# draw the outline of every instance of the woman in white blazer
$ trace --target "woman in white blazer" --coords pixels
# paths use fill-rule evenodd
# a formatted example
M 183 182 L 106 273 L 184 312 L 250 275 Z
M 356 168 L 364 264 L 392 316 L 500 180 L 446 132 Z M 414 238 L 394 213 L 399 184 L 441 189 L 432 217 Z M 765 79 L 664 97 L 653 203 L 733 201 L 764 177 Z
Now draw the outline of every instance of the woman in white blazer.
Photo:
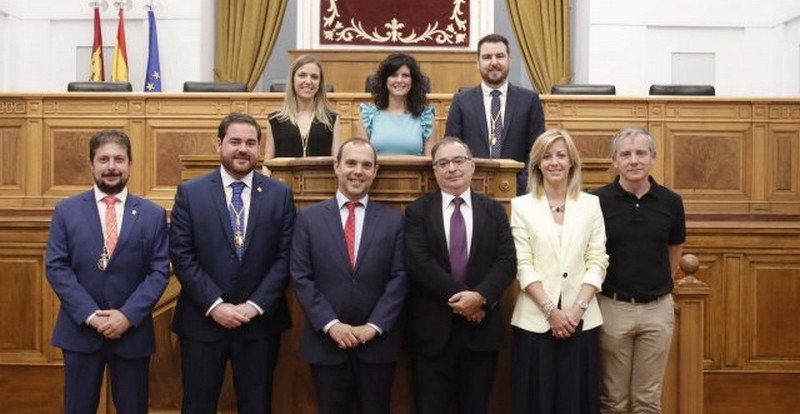
M 516 247 L 518 264 L 517 275 L 521 290 L 514 309 L 512 320 L 511 412 L 515 414 L 542 413 L 574 414 L 599 413 L 598 327 L 603 322 L 595 296 L 600 290 L 608 264 L 603 216 L 597 196 L 581 192 L 581 164 L 579 154 L 569 133 L 562 130 L 548 130 L 536 139 L 530 154 L 528 194 L 514 198 L 511 203 L 511 225 Z

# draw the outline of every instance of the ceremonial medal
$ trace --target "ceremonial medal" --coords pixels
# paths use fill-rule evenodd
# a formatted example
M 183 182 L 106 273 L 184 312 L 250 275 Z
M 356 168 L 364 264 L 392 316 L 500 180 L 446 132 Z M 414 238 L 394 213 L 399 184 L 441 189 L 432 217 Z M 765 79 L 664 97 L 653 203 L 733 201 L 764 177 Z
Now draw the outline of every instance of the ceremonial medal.
M 243 247 L 244 243 L 244 238 L 241 232 L 236 232 L 234 238 L 234 243 L 237 248 L 239 248 Z
M 100 271 L 105 271 L 108 265 L 109 259 L 105 246 L 97 262 L 97 266 Z

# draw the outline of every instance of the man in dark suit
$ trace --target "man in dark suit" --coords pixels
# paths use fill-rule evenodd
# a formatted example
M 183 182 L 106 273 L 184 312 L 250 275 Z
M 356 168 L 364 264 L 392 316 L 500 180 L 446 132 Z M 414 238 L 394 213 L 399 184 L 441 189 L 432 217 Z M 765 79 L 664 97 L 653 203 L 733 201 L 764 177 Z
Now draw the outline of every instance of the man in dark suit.
M 168 282 L 169 265 L 166 214 L 164 209 L 149 201 L 130 194 L 126 188 L 132 159 L 130 141 L 125 132 L 114 130 L 100 130 L 89 141 L 90 168 L 95 184 L 92 190 L 66 199 L 56 205 L 46 250 L 46 276 L 61 303 L 52 338 L 52 344 L 63 349 L 65 379 L 64 412 L 78 414 L 93 413 L 97 410 L 105 365 L 109 367 L 112 396 L 117 414 L 148 413 L 148 367 L 155 345 L 151 312 Z
M 271 413 L 272 381 L 280 344 L 280 333 L 291 326 L 284 292 L 289 280 L 288 258 L 295 213 L 291 192 L 286 185 L 254 171 L 259 155 L 261 131 L 256 121 L 247 114 L 231 113 L 222 120 L 218 128 L 217 149 L 222 166 L 213 172 L 180 184 L 177 189 L 170 228 L 170 252 L 175 272 L 181 283 L 172 328 L 180 337 L 181 362 L 184 394 L 182 413 L 215 413 L 227 360 L 231 362 L 238 413 Z
M 482 78 L 481 85 L 456 94 L 453 99 L 446 124 L 445 136 L 458 137 L 467 144 L 474 155 L 480 158 L 508 158 L 527 163 L 533 142 L 544 130 L 545 122 L 543 109 L 537 93 L 531 90 L 510 84 L 507 79 L 511 62 L 507 38 L 497 34 L 490 34 L 479 40 L 477 65 Z M 526 192 L 528 168 L 524 168 L 517 176 L 517 194 L 521 195 Z
M 406 268 L 409 278 L 407 346 L 414 354 L 413 368 L 416 414 L 439 414 L 448 412 L 448 397 L 453 383 L 458 384 L 458 413 L 486 413 L 496 367 L 498 351 L 505 345 L 505 323 L 500 301 L 504 291 L 516 274 L 515 248 L 507 217 L 501 204 L 470 190 L 470 184 L 475 167 L 469 148 L 457 138 L 447 137 L 435 145 L 432 152 L 434 174 L 441 191 L 425 195 L 412 203 L 406 208 L 405 240 Z
M 403 265 L 403 225 L 401 212 L 369 199 L 368 192 L 378 169 L 374 147 L 367 140 L 356 138 L 346 142 L 340 147 L 333 165 L 338 179 L 338 189 L 334 198 L 304 209 L 298 215 L 292 242 L 291 275 L 297 299 L 307 316 L 301 348 L 302 359 L 310 363 L 316 389 L 320 414 L 350 413 L 354 405 L 362 413 L 388 413 L 394 368 L 400 345 L 397 321 L 406 293 L 407 283 Z

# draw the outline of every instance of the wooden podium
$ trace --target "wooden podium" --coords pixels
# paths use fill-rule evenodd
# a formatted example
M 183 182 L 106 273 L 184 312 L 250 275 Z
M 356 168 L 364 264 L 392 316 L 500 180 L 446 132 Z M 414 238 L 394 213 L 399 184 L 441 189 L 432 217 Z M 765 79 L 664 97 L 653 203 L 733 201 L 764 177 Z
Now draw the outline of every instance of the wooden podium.
M 430 158 L 422 156 L 378 156 L 379 170 L 371 189 L 370 196 L 374 200 L 390 204 L 394 207 L 402 209 L 408 204 L 423 194 L 438 190 Z M 287 184 L 292 188 L 295 204 L 300 208 L 330 198 L 335 194 L 338 184 L 333 168 L 333 157 L 290 158 L 275 158 L 264 163 L 271 177 Z M 472 189 L 501 202 L 509 213 L 510 201 L 516 194 L 516 175 L 523 167 L 523 163 L 505 159 L 475 159 L 476 167 L 472 182 Z M 206 173 L 219 166 L 219 156 L 203 155 L 180 156 L 183 167 L 181 178 L 185 180 Z

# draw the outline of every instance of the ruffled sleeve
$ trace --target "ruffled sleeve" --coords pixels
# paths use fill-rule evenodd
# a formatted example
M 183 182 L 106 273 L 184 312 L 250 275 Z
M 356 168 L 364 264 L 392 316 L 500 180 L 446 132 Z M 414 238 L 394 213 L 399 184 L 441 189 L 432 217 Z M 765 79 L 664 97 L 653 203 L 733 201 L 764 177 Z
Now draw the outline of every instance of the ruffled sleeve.
M 362 103 L 359 105 L 360 109 L 360 116 L 368 137 L 372 136 L 373 125 L 373 121 L 376 114 L 378 110 L 374 104 Z
M 425 143 L 429 138 L 431 134 L 433 127 L 433 123 L 434 119 L 435 111 L 433 107 L 426 107 L 420 116 L 420 120 L 422 128 L 422 139 Z

